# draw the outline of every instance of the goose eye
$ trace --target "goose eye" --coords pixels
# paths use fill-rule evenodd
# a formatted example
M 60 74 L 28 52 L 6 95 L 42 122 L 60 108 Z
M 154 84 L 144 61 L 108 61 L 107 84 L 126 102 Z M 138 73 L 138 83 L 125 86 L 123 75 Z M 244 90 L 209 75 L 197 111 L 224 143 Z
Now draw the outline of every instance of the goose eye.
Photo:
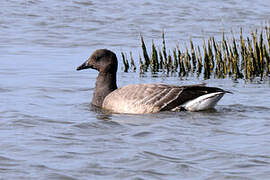
M 103 57 L 101 56 L 96 56 L 96 61 L 101 61 L 99 60 Z

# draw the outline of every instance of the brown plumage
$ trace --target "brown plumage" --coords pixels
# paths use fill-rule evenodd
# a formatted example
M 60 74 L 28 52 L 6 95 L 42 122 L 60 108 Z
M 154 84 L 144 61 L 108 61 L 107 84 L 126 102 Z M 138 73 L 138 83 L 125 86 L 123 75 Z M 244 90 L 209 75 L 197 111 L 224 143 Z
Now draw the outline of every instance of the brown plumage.
M 116 83 L 117 61 L 116 55 L 110 51 L 105 49 L 101 49 L 95 51 L 86 62 L 77 68 L 77 70 L 92 68 L 98 70 L 99 74 L 97 78 L 94 96 L 92 102 L 93 105 L 118 113 L 130 113 L 134 114 L 151 113 L 162 111 L 170 111 L 183 108 L 189 110 L 203 110 L 208 108 L 212 108 L 223 95 L 223 94 L 227 92 L 219 88 L 213 87 L 207 87 L 203 84 L 186 86 L 179 86 L 160 84 L 135 84 L 124 86 L 118 89 Z M 194 101 L 196 106 L 201 103 L 205 103 L 205 100 L 210 100 L 206 106 L 199 106 L 199 108 L 193 108 L 194 104 L 192 101 L 198 98 L 198 102 Z M 191 108 L 185 106 L 188 102 L 192 102 Z M 214 101 L 210 99 L 214 97 Z M 199 97 L 206 97 L 199 99 Z

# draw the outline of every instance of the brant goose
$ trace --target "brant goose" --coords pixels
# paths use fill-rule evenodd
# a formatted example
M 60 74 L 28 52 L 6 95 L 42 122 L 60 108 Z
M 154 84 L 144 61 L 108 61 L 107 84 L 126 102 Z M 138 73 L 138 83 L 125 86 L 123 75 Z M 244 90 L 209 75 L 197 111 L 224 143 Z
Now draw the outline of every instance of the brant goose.
M 105 49 L 99 49 L 92 54 L 89 59 L 76 69 L 79 70 L 90 68 L 95 69 L 99 72 L 96 83 L 92 104 L 94 105 L 116 113 L 128 113 L 132 114 L 155 113 L 161 111 L 175 111 L 180 110 L 197 111 L 206 110 L 214 107 L 223 96 L 226 93 L 230 93 L 219 88 L 213 87 L 207 87 L 203 84 L 196 85 L 180 86 L 161 84 L 136 84 L 128 85 L 117 89 L 116 78 L 117 68 L 118 64 L 116 55 L 112 51 Z

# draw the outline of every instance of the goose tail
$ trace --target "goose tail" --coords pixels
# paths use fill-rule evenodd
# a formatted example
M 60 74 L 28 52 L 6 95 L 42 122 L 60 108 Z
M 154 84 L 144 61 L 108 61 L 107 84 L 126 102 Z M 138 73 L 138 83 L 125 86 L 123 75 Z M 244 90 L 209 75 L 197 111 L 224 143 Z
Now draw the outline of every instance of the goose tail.
M 196 98 L 187 102 L 180 107 L 183 108 L 188 111 L 201 111 L 214 108 L 218 101 L 222 98 L 225 93 L 230 93 L 232 92 L 223 91 L 221 92 L 215 92 L 203 95 Z

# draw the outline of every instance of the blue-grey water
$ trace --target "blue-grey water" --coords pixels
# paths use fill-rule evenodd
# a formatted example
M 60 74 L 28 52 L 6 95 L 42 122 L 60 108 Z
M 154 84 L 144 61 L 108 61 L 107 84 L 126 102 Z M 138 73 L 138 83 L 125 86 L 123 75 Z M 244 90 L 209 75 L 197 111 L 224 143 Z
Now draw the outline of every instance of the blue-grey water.
M 174 0 L 170 1 L 158 0 L 127 1 L 123 0 L 101 1 L 75 0 L 71 1 L 49 0 L 6 0 L 0 2 L 0 164 L 0 179 L 84 179 L 131 179 L 135 180 L 150 179 L 183 179 L 187 180 L 216 179 L 241 179 L 245 180 L 256 179 L 270 179 L 270 80 L 247 82 L 240 80 L 236 82 L 230 79 L 215 79 L 205 80 L 193 77 L 183 78 L 162 76 L 158 77 L 140 77 L 138 73 L 124 73 L 121 69 L 123 64 L 119 63 L 118 86 L 134 83 L 149 83 L 192 84 L 204 82 L 211 86 L 217 86 L 233 92 L 224 96 L 214 110 L 203 112 L 164 112 L 155 114 L 139 115 L 107 114 L 90 106 L 97 72 L 92 70 L 79 72 L 74 71 L 97 48 L 107 48 L 113 50 L 121 61 L 120 51 L 133 52 L 135 57 L 140 50 L 139 34 L 142 33 L 149 48 L 152 40 L 161 45 L 161 30 L 165 30 L 168 49 L 176 44 L 184 47 L 191 37 L 199 46 L 203 37 L 215 36 L 217 39 L 222 37 L 223 30 L 229 37 L 232 30 L 237 36 L 240 27 L 243 27 L 245 37 L 251 31 L 268 24 L 270 19 L 270 3 L 265 0 L 254 0 L 238 1 L 234 0 L 200 1 Z

